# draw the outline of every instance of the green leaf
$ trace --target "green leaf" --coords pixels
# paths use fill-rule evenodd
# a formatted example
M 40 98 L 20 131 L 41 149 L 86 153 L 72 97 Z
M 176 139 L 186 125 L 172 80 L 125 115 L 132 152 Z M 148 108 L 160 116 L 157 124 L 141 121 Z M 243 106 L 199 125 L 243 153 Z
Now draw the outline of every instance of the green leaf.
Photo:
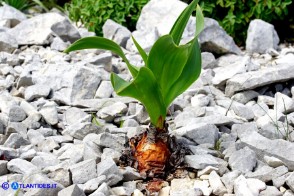
M 204 28 L 204 17 L 201 9 L 199 5 L 197 5 L 196 12 L 196 28 L 195 37 L 199 35 L 202 31 Z
M 167 104 L 169 105 L 176 97 L 182 93 L 192 84 L 196 81 L 199 76 L 201 72 L 201 53 L 199 45 L 198 40 L 199 39 L 195 38 L 194 39 L 191 43 L 189 50 L 188 59 L 181 74 L 177 80 L 170 89 L 165 99 Z
M 121 57 L 126 63 L 133 77 L 137 77 L 136 76 L 138 72 L 138 68 L 130 64 L 119 45 L 118 45 L 114 42 L 108 39 L 100 37 L 86 37 L 81 39 L 80 39 L 68 47 L 64 52 L 68 53 L 72 51 L 86 49 L 100 49 L 109 50 L 115 53 Z
M 189 49 L 188 45 L 182 46 L 177 46 L 173 41 L 171 35 L 165 35 L 157 40 L 157 41 L 152 48 L 149 55 L 147 66 L 153 73 L 161 89 L 162 94 L 166 107 L 169 107 L 166 101 L 166 97 L 171 87 L 177 80 L 181 74 L 188 58 Z
M 135 45 L 143 60 L 145 64 L 146 66 L 147 64 L 148 55 L 146 53 L 135 39 L 132 35 L 132 39 Z
M 163 122 L 159 119 L 165 119 L 166 115 L 166 108 L 163 101 L 161 94 L 159 90 L 160 89 L 156 80 L 152 72 L 149 68 L 145 67 L 141 67 L 136 77 L 132 82 L 128 82 L 124 80 L 114 73 L 111 74 L 111 81 L 115 91 L 118 95 L 122 96 L 126 96 L 134 98 L 140 101 L 145 107 L 150 117 L 152 124 L 160 128 L 163 128 Z
M 176 44 L 178 45 L 179 44 L 183 33 L 189 19 L 196 6 L 198 2 L 198 0 L 194 0 L 193 2 L 188 5 L 180 15 L 174 24 L 169 34 L 172 36 L 175 43 Z

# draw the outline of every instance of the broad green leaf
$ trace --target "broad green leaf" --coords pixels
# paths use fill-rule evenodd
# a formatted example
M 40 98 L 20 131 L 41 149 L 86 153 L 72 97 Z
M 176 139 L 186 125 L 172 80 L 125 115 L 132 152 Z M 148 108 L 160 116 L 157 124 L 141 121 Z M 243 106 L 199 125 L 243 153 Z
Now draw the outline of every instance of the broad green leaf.
M 183 33 L 188 21 L 198 2 L 198 0 L 195 0 L 189 4 L 180 15 L 174 24 L 169 34 L 172 36 L 175 43 L 177 45 L 179 44 Z
M 166 96 L 169 92 L 170 88 L 177 80 L 181 74 L 188 58 L 189 50 L 188 44 L 187 46 L 179 46 L 175 45 L 171 36 L 169 35 L 165 35 L 157 40 L 157 41 L 152 48 L 149 55 L 147 66 L 153 73 L 156 79 L 159 84 L 164 101 L 166 104 Z M 169 105 L 164 105 L 167 107 Z
M 166 104 L 170 104 L 176 97 L 182 93 L 192 84 L 196 81 L 200 74 L 201 70 L 201 53 L 199 45 L 198 40 L 197 38 L 194 38 L 189 49 L 189 57 L 180 76 L 170 89 L 165 99 L 166 99 Z
M 199 5 L 197 5 L 196 12 L 196 28 L 195 37 L 196 37 L 201 33 L 204 28 L 204 17 L 201 9 Z
M 145 67 L 141 67 L 137 75 L 132 82 L 128 82 L 124 80 L 114 73 L 111 74 L 111 81 L 115 91 L 118 95 L 132 97 L 140 101 L 145 107 L 150 117 L 152 124 L 160 128 L 163 128 L 163 120 L 161 123 L 160 119 L 165 119 L 166 115 L 166 108 L 163 101 L 157 81 L 152 72 L 149 68 Z
M 68 53 L 72 51 L 86 49 L 100 49 L 109 50 L 115 53 L 121 57 L 126 63 L 133 77 L 137 77 L 136 76 L 138 72 L 138 68 L 130 64 L 119 45 L 118 45 L 114 42 L 108 39 L 100 37 L 86 37 L 81 39 L 80 39 L 68 47 L 64 52 Z
M 146 53 L 135 39 L 132 35 L 132 39 L 135 45 L 143 60 L 145 64 L 146 66 L 147 64 L 148 55 Z

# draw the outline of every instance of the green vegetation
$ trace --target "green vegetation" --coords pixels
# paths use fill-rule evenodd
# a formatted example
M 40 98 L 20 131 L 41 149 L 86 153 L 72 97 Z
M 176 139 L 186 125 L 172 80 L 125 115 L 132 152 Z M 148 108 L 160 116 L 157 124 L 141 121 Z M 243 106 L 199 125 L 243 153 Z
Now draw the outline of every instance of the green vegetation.
M 257 0 L 200 0 L 200 4 L 203 9 L 204 16 L 216 19 L 220 24 L 234 39 L 238 44 L 244 44 L 246 38 L 247 30 L 250 21 L 257 18 L 274 24 L 279 22 L 283 20 L 287 20 L 289 27 L 291 22 L 294 23 L 293 13 L 289 12 L 291 6 L 292 0 L 267 0 L 265 1 Z M 192 0 L 181 0 L 188 3 Z M 283 31 L 285 31 L 285 26 L 283 26 Z M 294 8 L 292 4 L 292 9 Z
M 58 0 L 21 0 L 0 0 L 0 3 L 6 3 L 6 4 L 11 6 L 21 11 L 24 11 L 36 5 L 40 6 L 44 11 L 49 12 L 51 8 L 56 8 L 62 11 L 63 11 L 62 4 L 61 2 L 60 4 Z
M 71 2 L 66 4 L 65 7 L 69 14 L 70 19 L 77 22 L 79 21 L 86 26 L 89 30 L 94 32 L 98 35 L 102 35 L 102 27 L 107 19 L 111 19 L 120 24 L 125 25 L 129 30 L 134 30 L 142 8 L 149 0 L 129 0 L 125 1 L 117 0 L 72 0 Z

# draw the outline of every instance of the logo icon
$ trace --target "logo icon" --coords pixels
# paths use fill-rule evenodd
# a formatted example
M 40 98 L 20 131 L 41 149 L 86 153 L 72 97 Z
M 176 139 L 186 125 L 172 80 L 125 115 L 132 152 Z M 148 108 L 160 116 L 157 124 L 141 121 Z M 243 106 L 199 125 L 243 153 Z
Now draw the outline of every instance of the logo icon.
M 1 183 L 3 184 L 1 185 L 4 190 L 10 189 L 9 188 L 9 183 L 7 182 L 3 182 L 5 183 Z
M 17 190 L 19 187 L 19 186 L 18 182 L 13 182 L 11 183 L 11 187 L 13 190 Z

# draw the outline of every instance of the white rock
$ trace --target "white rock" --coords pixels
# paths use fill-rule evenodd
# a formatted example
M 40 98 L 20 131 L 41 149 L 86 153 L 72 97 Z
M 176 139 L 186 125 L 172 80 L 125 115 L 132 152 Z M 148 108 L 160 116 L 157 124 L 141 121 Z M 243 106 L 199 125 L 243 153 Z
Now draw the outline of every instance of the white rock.
M 97 177 L 96 162 L 93 158 L 92 160 L 89 160 L 83 161 L 74 165 L 70 166 L 70 168 L 69 168 L 72 174 L 72 180 L 74 184 L 83 183 L 87 182 L 87 181 Z
M 209 184 L 207 180 L 196 180 L 194 184 L 194 189 L 200 189 L 202 191 L 203 195 L 207 196 L 211 195 L 212 191 L 212 188 L 209 187 Z
M 49 94 L 51 90 L 51 88 L 47 86 L 43 85 L 34 85 L 27 87 L 25 91 L 25 95 L 24 95 L 26 100 L 29 101 L 31 101 L 37 98 L 43 97 L 46 98 Z
M 13 36 L 8 33 L 4 32 L 0 32 L 0 52 L 2 52 L 2 51 L 11 53 L 16 49 L 18 48 L 18 44 L 16 40 Z
M 255 195 L 255 194 L 251 192 L 251 190 L 248 185 L 247 182 L 246 178 L 242 175 L 238 177 L 234 182 L 234 193 L 239 196 L 259 196 L 257 195 L 259 194 Z
M 49 102 L 42 106 L 42 109 L 41 107 L 40 112 L 46 122 L 51 125 L 56 125 L 58 122 L 58 114 L 57 109 L 56 105 L 57 106 L 55 102 Z
M 118 44 L 119 45 L 125 48 L 126 46 L 127 40 L 130 39 L 131 35 L 131 32 L 125 27 L 117 23 L 110 19 L 107 19 L 102 28 L 103 30 L 103 36 L 108 39 L 112 40 Z
M 247 34 L 246 45 L 246 50 L 250 52 L 264 53 L 270 48 L 278 49 L 279 38 L 277 33 L 274 28 L 274 26 L 260 19 L 255 19 L 250 22 Z
M 20 11 L 13 7 L 6 4 L 4 4 L 4 5 L 0 7 L 0 21 L 3 20 L 9 20 L 10 25 L 9 28 L 12 27 L 16 26 L 18 24 L 22 21 L 27 19 L 26 15 Z
M 266 163 L 270 166 L 275 168 L 281 166 L 285 164 L 279 159 L 275 157 L 271 156 L 264 156 L 264 159 Z
M 209 176 L 209 183 L 212 189 L 213 193 L 214 194 L 219 195 L 223 195 L 228 192 L 227 191 L 221 180 L 220 176 L 214 171 L 212 171 Z
M 37 168 L 38 167 L 27 161 L 22 159 L 16 158 L 17 159 L 13 159 L 7 163 L 7 169 L 12 172 L 23 174 L 31 174 L 36 172 L 40 172 L 41 171 Z
M 110 81 L 102 81 L 97 90 L 95 96 L 95 98 L 109 98 L 112 94 L 114 90 L 113 89 L 112 85 Z
M 53 13 L 47 13 L 38 15 L 31 18 L 23 21 L 8 32 L 18 41 L 16 42 L 20 45 L 34 45 L 32 44 L 41 45 L 47 44 L 49 43 L 49 39 L 53 34 L 53 33 L 51 29 L 52 25 L 53 25 L 64 20 L 66 18 L 57 13 L 55 13 L 51 12 Z
M 275 95 L 274 111 L 275 110 L 276 110 L 282 113 L 286 113 L 285 114 L 289 113 L 294 112 L 294 100 L 291 98 L 281 93 L 277 92 Z

